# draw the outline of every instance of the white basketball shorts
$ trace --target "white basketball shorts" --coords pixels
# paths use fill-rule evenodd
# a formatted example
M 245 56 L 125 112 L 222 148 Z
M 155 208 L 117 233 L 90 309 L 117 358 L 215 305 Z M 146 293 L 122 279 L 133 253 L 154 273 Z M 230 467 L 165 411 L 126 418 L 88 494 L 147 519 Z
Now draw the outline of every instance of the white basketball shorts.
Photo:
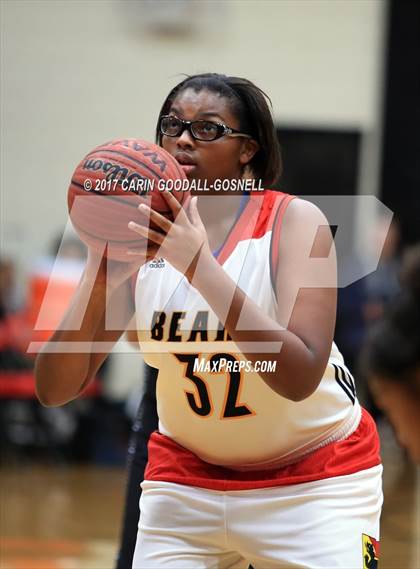
M 133 569 L 158 569 L 162 568 L 191 569 L 246 569 L 250 563 L 256 569 L 293 568 L 318 569 L 373 569 L 377 566 L 380 514 L 382 503 L 382 465 L 352 474 L 295 485 L 253 490 L 229 491 L 216 491 L 166 482 L 144 481 L 140 505 L 141 513 Z

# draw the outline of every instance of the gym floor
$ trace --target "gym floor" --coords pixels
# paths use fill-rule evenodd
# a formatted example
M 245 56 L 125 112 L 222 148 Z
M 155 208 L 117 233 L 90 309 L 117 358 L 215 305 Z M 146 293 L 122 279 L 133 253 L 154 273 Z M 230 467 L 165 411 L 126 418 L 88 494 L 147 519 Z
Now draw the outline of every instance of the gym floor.
M 25 465 L 5 467 L 0 470 L 1 501 L 0 506 L 0 569 L 112 569 L 114 565 L 124 497 L 125 471 L 120 469 L 109 469 L 93 467 L 71 467 L 58 465 L 53 467 Z M 384 466 L 384 489 L 385 499 L 382 517 L 381 552 L 380 569 L 420 569 L 420 482 L 419 469 L 412 466 L 395 443 L 391 429 L 386 424 L 381 427 L 382 451 Z

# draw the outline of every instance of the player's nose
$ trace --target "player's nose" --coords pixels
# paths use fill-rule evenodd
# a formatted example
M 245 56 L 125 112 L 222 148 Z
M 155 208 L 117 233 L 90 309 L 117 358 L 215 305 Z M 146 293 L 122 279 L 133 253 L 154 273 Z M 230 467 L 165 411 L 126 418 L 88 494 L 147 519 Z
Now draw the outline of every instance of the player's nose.
M 184 130 L 176 140 L 176 143 L 178 147 L 183 149 L 187 148 L 191 148 L 195 145 L 195 141 L 188 129 L 184 129 Z

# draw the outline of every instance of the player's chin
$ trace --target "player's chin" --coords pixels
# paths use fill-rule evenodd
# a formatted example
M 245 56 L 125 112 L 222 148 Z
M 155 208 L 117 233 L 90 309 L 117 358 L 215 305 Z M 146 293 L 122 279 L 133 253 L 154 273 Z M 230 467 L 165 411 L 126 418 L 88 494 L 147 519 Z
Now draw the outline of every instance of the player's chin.
M 206 174 L 200 167 L 199 165 L 192 165 L 188 171 L 184 170 L 189 181 L 193 183 L 190 188 L 193 194 L 198 187 L 201 191 L 202 188 L 207 188 L 209 185 Z
M 181 165 L 181 167 L 185 174 L 189 180 L 196 179 L 199 177 L 199 172 L 197 175 L 197 169 L 199 169 L 197 165 L 195 164 L 193 165 Z

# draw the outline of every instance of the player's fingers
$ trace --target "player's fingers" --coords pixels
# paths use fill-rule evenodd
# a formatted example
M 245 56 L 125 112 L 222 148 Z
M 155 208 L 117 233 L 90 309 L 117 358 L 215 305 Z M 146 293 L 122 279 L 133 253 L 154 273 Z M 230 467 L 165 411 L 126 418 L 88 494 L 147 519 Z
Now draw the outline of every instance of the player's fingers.
M 128 224 L 129 229 L 130 229 L 142 236 L 150 240 L 159 245 L 162 244 L 166 236 L 152 229 L 145 227 L 134 222 L 131 220 Z
M 198 198 L 199 197 L 195 196 L 191 199 L 189 206 L 189 215 L 191 220 L 193 224 L 199 227 L 202 227 L 203 225 L 201 218 L 198 211 Z
M 142 203 L 138 208 L 141 213 L 149 218 L 154 224 L 160 227 L 167 233 L 168 233 L 172 226 L 172 222 L 165 217 L 148 206 Z
M 185 223 L 188 219 L 185 210 L 179 202 L 169 190 L 162 191 L 163 196 L 170 208 L 172 212 L 174 219 L 178 222 Z
M 151 202 L 151 195 L 149 194 L 145 194 L 143 195 L 138 195 L 136 196 L 136 200 L 137 204 L 144 204 L 148 206 L 150 206 Z

